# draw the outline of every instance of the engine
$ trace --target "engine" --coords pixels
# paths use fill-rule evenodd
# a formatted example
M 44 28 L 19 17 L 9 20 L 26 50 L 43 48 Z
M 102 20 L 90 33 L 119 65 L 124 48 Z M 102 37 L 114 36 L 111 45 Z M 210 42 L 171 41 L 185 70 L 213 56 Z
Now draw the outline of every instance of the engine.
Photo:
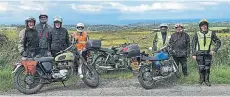
M 68 76 L 72 73 L 73 67 L 72 69 L 73 66 L 71 62 L 66 63 L 68 62 L 58 62 L 60 63 L 56 63 L 56 66 L 52 73 L 52 77 L 56 79 L 59 78 L 64 79 L 68 78 Z
M 72 67 L 72 66 L 71 62 L 60 62 L 56 64 L 56 68 L 59 69 L 71 69 Z
M 170 61 L 166 60 L 162 63 L 164 64 L 161 64 L 161 74 L 164 76 L 166 76 L 173 71 L 172 65 L 171 65 Z

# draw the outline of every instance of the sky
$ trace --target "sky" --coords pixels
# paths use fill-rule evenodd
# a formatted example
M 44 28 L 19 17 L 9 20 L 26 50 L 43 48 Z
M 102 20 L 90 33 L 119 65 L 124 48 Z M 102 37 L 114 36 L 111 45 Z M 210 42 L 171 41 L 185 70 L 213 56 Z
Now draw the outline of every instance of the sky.
M 230 18 L 230 0 L 224 0 L 226 1 L 221 0 L 217 1 L 218 0 L 204 0 L 200 1 L 196 0 L 4 0 L 0 0 L 0 24 L 24 24 L 24 20 L 29 16 L 32 16 L 36 18 L 38 23 L 38 17 L 40 13 L 47 13 L 49 17 L 49 23 L 52 23 L 53 17 L 57 15 L 62 17 L 65 24 L 75 24 L 79 22 L 90 24 L 118 24 L 123 21 L 138 20 L 148 20 L 165 19 L 169 20 L 178 19 L 198 19 L 202 18 L 211 19 L 215 19 Z

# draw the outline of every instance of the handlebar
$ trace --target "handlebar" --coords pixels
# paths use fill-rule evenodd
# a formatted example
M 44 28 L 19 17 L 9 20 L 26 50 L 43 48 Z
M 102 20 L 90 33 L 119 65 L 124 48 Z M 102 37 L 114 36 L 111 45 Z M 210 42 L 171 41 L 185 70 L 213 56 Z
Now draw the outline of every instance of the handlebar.
M 64 52 L 69 51 L 73 46 L 73 44 L 67 48 L 66 49 L 56 53 L 56 54 L 60 54 Z

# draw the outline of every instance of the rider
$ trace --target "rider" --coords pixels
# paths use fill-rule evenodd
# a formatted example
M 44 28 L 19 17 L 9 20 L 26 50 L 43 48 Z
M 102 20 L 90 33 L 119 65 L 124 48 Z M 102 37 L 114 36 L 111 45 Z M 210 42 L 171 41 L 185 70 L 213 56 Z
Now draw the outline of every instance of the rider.
M 76 26 L 77 30 L 78 31 L 72 34 L 73 40 L 72 38 L 72 43 L 76 43 L 75 48 L 76 46 L 77 51 L 82 51 L 82 56 L 86 59 L 84 60 L 88 59 L 86 57 L 87 53 L 86 48 L 86 44 L 88 40 L 89 39 L 88 34 L 85 30 L 84 32 L 84 28 L 85 28 L 83 23 L 78 23 Z
M 157 32 L 154 38 L 153 43 L 153 51 L 157 51 L 161 50 L 162 46 L 163 47 L 168 43 L 171 36 L 170 37 L 170 33 L 167 33 L 168 27 L 168 25 L 164 23 L 163 23 L 161 24 L 160 25 L 160 32 Z M 160 69 L 160 65 L 159 61 L 155 61 L 156 66 L 157 64 L 157 69 Z
M 154 38 L 153 43 L 153 50 L 156 51 L 160 50 L 164 45 L 168 43 L 171 36 L 170 37 L 170 33 L 167 33 L 168 27 L 168 25 L 164 23 L 160 24 L 160 32 L 157 32 Z
M 187 70 L 187 59 L 190 53 L 190 39 L 188 34 L 184 32 L 184 26 L 181 24 L 177 24 L 175 25 L 176 31 L 176 32 L 172 34 L 169 42 L 172 48 L 172 50 L 176 51 L 173 53 L 173 57 L 177 65 L 179 65 L 180 62 L 182 66 L 182 70 L 185 77 L 186 76 L 188 75 Z
M 55 16 L 54 19 L 54 26 L 53 30 L 49 33 L 49 40 L 48 38 L 49 44 L 48 42 L 49 46 L 49 48 L 48 46 L 49 51 L 51 51 L 52 55 L 55 56 L 56 56 L 56 53 L 67 48 L 69 45 L 69 36 L 68 31 L 64 28 L 62 27 L 62 23 L 63 21 L 61 17 L 57 16 Z
M 39 15 L 39 19 L 40 23 L 35 26 L 36 31 L 37 30 L 39 37 L 39 42 L 40 52 L 41 56 L 50 56 L 51 54 L 50 50 L 49 52 L 48 49 L 48 35 L 49 37 L 48 33 L 50 33 L 52 29 L 52 28 L 51 26 L 47 24 L 48 19 L 48 15 L 44 13 L 42 13 Z
M 211 64 L 211 60 L 213 56 L 217 51 L 220 47 L 221 46 L 221 42 L 219 38 L 215 35 L 217 34 L 213 32 L 208 29 L 209 24 L 207 20 L 206 19 L 202 19 L 199 23 L 199 25 L 200 31 L 196 32 L 193 38 L 192 47 L 193 59 L 196 60 L 199 67 L 200 80 L 199 82 L 201 85 L 204 81 L 207 86 L 211 86 L 211 83 L 209 81 L 210 70 Z M 212 40 L 215 44 L 215 46 L 214 48 L 210 48 L 212 47 Z
M 20 30 L 19 36 L 19 40 L 18 49 L 21 56 L 25 57 L 29 57 L 31 58 L 36 56 L 37 54 L 38 56 L 39 51 L 38 53 L 39 47 L 39 40 L 37 32 L 35 29 L 35 27 L 36 19 L 33 17 L 28 17 L 25 21 L 25 26 L 26 26 L 21 32 Z

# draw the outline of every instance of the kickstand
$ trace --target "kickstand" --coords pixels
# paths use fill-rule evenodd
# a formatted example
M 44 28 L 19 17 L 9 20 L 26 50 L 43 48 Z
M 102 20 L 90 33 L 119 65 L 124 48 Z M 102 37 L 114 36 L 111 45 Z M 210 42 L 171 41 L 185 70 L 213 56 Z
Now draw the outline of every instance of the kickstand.
M 63 86 L 66 87 L 64 83 L 64 81 L 62 81 Z

